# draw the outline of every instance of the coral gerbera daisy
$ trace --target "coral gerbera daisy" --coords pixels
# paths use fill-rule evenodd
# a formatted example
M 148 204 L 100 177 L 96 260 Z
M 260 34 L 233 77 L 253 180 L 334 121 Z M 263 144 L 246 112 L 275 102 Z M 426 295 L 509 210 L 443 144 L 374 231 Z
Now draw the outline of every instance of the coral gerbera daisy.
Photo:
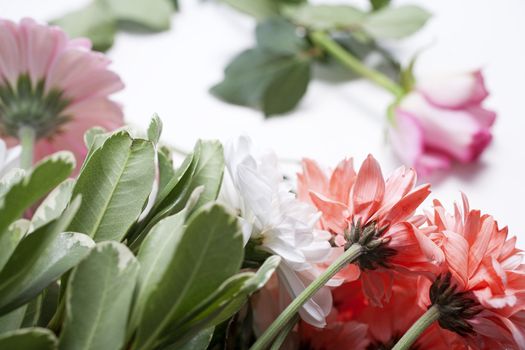
M 373 304 L 380 305 L 389 299 L 395 271 L 427 273 L 435 270 L 435 263 L 440 263 L 443 259 L 443 253 L 427 235 L 431 228 L 422 229 L 418 228 L 424 221 L 420 216 L 414 216 L 414 212 L 430 193 L 430 185 L 426 184 L 415 188 L 416 174 L 413 169 L 399 168 L 385 181 L 378 163 L 371 155 L 362 164 L 358 173 L 354 172 L 352 160 L 343 160 L 332 173 L 328 174 L 313 161 L 303 160 L 303 174 L 298 174 L 298 198 L 312 203 L 322 214 L 321 227 L 333 233 L 333 244 L 345 250 L 354 244 L 360 244 L 362 252 L 355 262 L 343 269 L 339 275 L 349 281 L 361 278 L 364 292 Z
M 123 125 L 123 116 L 120 106 L 109 99 L 109 95 L 123 88 L 123 84 L 118 75 L 108 69 L 109 59 L 103 54 L 91 51 L 91 42 L 86 39 L 70 39 L 59 27 L 36 23 L 34 20 L 25 18 L 18 23 L 6 20 L 0 20 L 0 135 L 10 144 L 17 143 L 22 133 L 26 137 L 36 140 L 35 155 L 36 160 L 56 151 L 66 149 L 74 152 L 80 163 L 87 154 L 82 139 L 85 130 L 97 125 L 111 130 Z
M 436 317 L 441 327 L 457 333 L 462 336 L 466 344 L 473 349 L 525 349 L 525 266 L 522 262 L 522 253 L 515 247 L 516 237 L 508 239 L 508 228 L 501 229 L 491 215 L 481 215 L 480 210 L 471 210 L 467 199 L 463 196 L 463 210 L 455 205 L 454 215 L 447 213 L 439 201 L 434 201 L 434 211 L 428 213 L 428 223 L 438 229 L 431 236 L 443 251 L 445 258 L 441 275 L 432 283 L 423 284 L 420 288 L 421 294 L 429 296 L 426 305 L 432 305 L 437 311 Z

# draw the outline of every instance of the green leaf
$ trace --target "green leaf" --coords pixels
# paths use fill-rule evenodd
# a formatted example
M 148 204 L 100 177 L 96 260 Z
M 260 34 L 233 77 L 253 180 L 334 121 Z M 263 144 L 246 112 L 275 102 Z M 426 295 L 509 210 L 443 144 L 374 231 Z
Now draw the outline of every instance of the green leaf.
M 95 151 L 82 171 L 73 190 L 73 196 L 82 195 L 82 205 L 68 230 L 83 232 L 94 238 L 95 241 L 112 240 L 121 240 L 131 226 L 139 216 L 151 190 L 155 175 L 154 162 L 154 149 L 151 142 L 144 140 L 134 140 L 125 132 L 117 132 L 105 141 L 102 147 Z
M 137 258 L 140 263 L 140 268 L 137 280 L 137 289 L 133 311 L 130 323 L 130 327 L 132 330 L 136 327 L 151 294 L 157 287 L 161 281 L 164 274 L 167 269 L 169 264 L 175 253 L 184 229 L 184 225 L 187 214 L 186 209 L 176 214 L 166 218 L 158 222 L 147 236 L 140 248 Z
M 157 153 L 158 158 L 159 180 L 159 184 L 158 193 L 163 192 L 167 185 L 175 176 L 175 171 L 173 167 L 173 164 L 171 160 L 168 155 L 161 150 L 158 150 Z
M 391 0 L 370 0 L 370 1 L 372 8 L 373 11 L 376 11 L 386 7 L 390 4 Z
M 41 294 L 34 298 L 26 304 L 27 307 L 22 321 L 21 328 L 26 328 L 33 327 L 37 326 L 37 323 L 40 316 L 40 309 L 42 300 L 42 296 Z
M 66 207 L 70 200 L 75 182 L 73 179 L 67 179 L 52 191 L 40 205 L 35 212 L 31 220 L 30 231 L 31 232 L 39 228 L 57 218 L 60 216 Z
M 170 28 L 171 15 L 174 9 L 170 0 L 94 0 L 107 6 L 112 14 L 120 21 L 128 21 L 142 26 L 148 29 L 156 31 L 163 31 Z
M 224 172 L 224 153 L 222 144 L 218 141 L 203 141 L 199 140 L 194 149 L 195 158 L 194 159 L 194 169 L 190 180 L 186 188 L 186 194 L 184 198 L 184 207 L 196 188 L 204 186 L 203 190 L 200 194 L 197 202 L 193 208 L 196 209 L 216 199 L 220 189 Z
M 135 252 L 145 236 L 155 224 L 163 218 L 178 212 L 184 208 L 197 187 L 203 187 L 196 202 L 193 206 L 193 210 L 217 198 L 222 181 L 224 169 L 224 157 L 222 145 L 219 141 L 198 141 L 192 154 L 187 157 L 172 179 L 158 195 L 155 204 L 146 218 L 137 226 L 133 229 L 132 242 L 131 247 Z
M 306 49 L 307 45 L 305 39 L 299 36 L 295 25 L 281 17 L 273 17 L 257 25 L 256 30 L 256 36 L 257 44 L 259 48 L 281 54 L 296 54 Z
M 167 328 L 181 320 L 192 308 L 215 291 L 225 280 L 239 270 L 243 258 L 242 237 L 236 218 L 217 203 L 203 207 L 191 217 L 184 232 L 177 245 L 175 252 L 161 281 L 149 298 L 138 328 L 135 345 L 139 349 L 150 349 L 156 346 L 157 340 Z
M 281 11 L 281 7 L 285 5 L 298 4 L 304 3 L 307 0 L 248 0 L 250 1 L 242 0 L 220 0 L 237 10 L 244 13 L 254 17 L 259 20 L 265 19 L 269 17 L 279 15 Z
M 220 83 L 212 87 L 210 91 L 217 97 L 225 101 L 233 104 L 256 107 L 260 104 L 261 98 L 266 90 L 267 86 L 271 83 L 273 76 L 276 75 L 290 64 L 290 57 L 278 55 L 259 49 L 248 49 L 240 54 L 226 67 L 224 80 Z
M 149 233 L 141 246 L 137 257 L 140 263 L 140 267 L 135 295 L 135 301 L 131 319 L 129 323 L 129 332 L 132 333 L 136 327 L 149 297 L 161 280 L 175 252 L 184 229 L 185 220 L 198 200 L 204 187 L 200 187 L 194 190 L 184 209 L 175 215 L 166 218 L 158 222 Z
M 224 156 L 222 144 L 218 141 L 203 141 L 199 140 L 196 144 L 192 155 L 188 156 L 176 173 L 173 179 L 166 185 L 164 191 L 158 194 L 157 203 L 151 212 L 155 213 L 160 212 L 162 217 L 175 213 L 183 209 L 196 188 L 203 186 L 204 188 L 200 194 L 197 202 L 194 206 L 195 209 L 217 198 L 222 181 L 224 170 Z
M 86 259 L 79 264 L 72 273 L 69 279 L 66 295 L 66 315 L 59 343 L 59 349 L 77 349 L 110 350 L 123 348 L 125 340 L 125 332 L 134 288 L 139 265 L 136 259 L 125 245 L 115 242 L 100 242 L 91 252 Z
M 239 11 L 245 13 L 258 19 L 263 19 L 275 15 L 279 14 L 279 6 L 278 1 L 272 0 L 252 0 L 248 1 L 244 0 L 220 0 L 223 2 L 234 8 Z
M 162 131 L 163 125 L 161 120 L 157 114 L 154 114 L 150 122 L 150 124 L 147 131 L 148 138 L 153 144 L 157 144 L 159 142 Z
M 306 60 L 297 60 L 294 64 L 289 66 L 289 68 L 276 77 L 269 85 L 263 97 L 263 111 L 266 116 L 271 116 L 288 112 L 294 109 L 306 92 L 310 78 L 310 62 Z
M 58 281 L 50 284 L 41 294 L 41 302 L 39 316 L 36 326 L 47 326 L 50 322 L 57 311 L 59 306 L 59 302 L 61 291 L 60 285 Z
M 82 260 L 88 253 L 94 244 L 92 240 L 87 236 L 82 234 L 68 232 L 59 234 L 57 238 L 44 250 L 41 256 L 38 256 L 35 263 L 30 265 L 19 260 L 26 259 L 32 262 L 31 256 L 27 255 L 31 253 L 34 237 L 38 231 L 28 237 L 28 243 L 22 242 L 17 250 L 20 249 L 20 255 L 15 251 L 12 258 L 8 263 L 0 275 L 4 283 L 0 283 L 0 315 L 8 312 L 20 306 L 37 295 L 47 286 Z M 20 271 L 17 273 L 12 273 L 16 266 L 18 264 Z M 10 276 L 11 280 L 7 280 Z
M 282 55 L 257 48 L 245 51 L 235 58 L 228 66 L 225 71 L 225 77 L 222 82 L 212 87 L 211 92 L 216 96 L 230 103 L 254 107 L 260 107 L 264 110 L 269 110 L 267 114 L 284 113 L 293 109 L 305 92 L 309 77 L 309 62 L 306 58 L 295 55 Z M 293 88 L 289 101 L 274 100 L 275 95 L 268 91 L 280 85 L 291 76 L 294 81 L 286 84 Z M 303 73 L 307 76 L 298 77 L 298 73 Z
M 43 226 L 23 239 L 17 247 L 0 274 L 0 315 L 15 309 L 39 294 L 42 290 L 85 257 L 94 244 L 88 236 L 82 234 L 68 232 L 62 233 L 69 224 L 79 207 L 80 201 L 76 198 L 69 207 L 58 219 Z
M 256 29 L 257 48 L 244 51 L 239 55 L 226 67 L 224 80 L 210 89 L 214 95 L 230 103 L 252 107 L 261 108 L 267 116 L 289 112 L 297 105 L 305 93 L 310 79 L 310 58 L 306 52 L 309 46 L 305 38 L 301 37 L 295 25 L 280 17 L 273 17 L 259 24 Z
M 411 5 L 407 5 L 394 8 L 388 7 L 373 13 L 363 22 L 363 29 L 372 36 L 377 39 L 399 39 L 415 33 L 424 25 L 431 16 L 429 12 L 417 6 Z
M 209 327 L 209 328 L 202 330 L 191 339 L 187 342 L 181 346 L 175 347 L 169 347 L 165 350 L 206 350 L 212 339 L 214 331 L 214 327 Z
M 71 12 L 60 18 L 51 22 L 61 27 L 69 36 L 74 38 L 79 37 L 87 37 L 92 41 L 94 50 L 105 51 L 113 45 L 117 27 L 115 18 L 107 6 L 97 1 L 89 3 L 86 7 L 79 10 Z
M 195 309 L 200 311 L 198 315 L 194 315 L 189 319 L 187 324 L 191 326 L 194 323 L 201 322 L 206 318 L 209 326 L 214 326 L 229 318 L 239 310 L 247 300 L 249 296 L 264 286 L 269 280 L 278 266 L 281 260 L 280 256 L 270 256 L 256 272 L 248 272 L 241 273 L 233 276 L 222 284 L 220 288 L 206 300 Z M 219 313 L 215 312 L 220 309 Z
M 27 307 L 27 304 L 26 304 L 0 317 L 0 334 L 18 329 L 22 324 Z
M 300 6 L 288 6 L 282 12 L 295 23 L 310 28 L 308 29 L 325 30 L 348 30 L 359 29 L 361 24 L 366 17 L 366 13 L 359 9 L 350 5 L 312 5 L 307 4 Z
M 57 340 L 53 332 L 47 329 L 41 328 L 26 328 L 5 333 L 0 335 L 0 349 L 41 350 L 53 350 L 57 348 Z
M 75 166 L 74 156 L 69 152 L 58 152 L 39 162 L 31 172 L 27 173 L 11 186 L 7 193 L 0 199 L 0 242 L 2 242 L 3 238 L 7 231 L 9 225 L 23 215 L 23 213 L 42 197 L 63 181 L 68 178 Z
M 0 197 L 3 197 L 9 190 L 12 186 L 21 181 L 21 179 L 25 176 L 26 172 L 25 170 L 18 168 L 13 168 L 4 175 L 0 180 Z
M 97 144 L 96 139 L 98 135 L 102 135 L 107 133 L 107 132 L 104 128 L 100 127 L 93 127 L 86 131 L 84 135 L 84 142 L 86 146 L 86 147 L 89 151 L 94 146 L 97 148 L 102 145 L 103 142 L 98 145 L 95 144 Z M 104 140 L 104 142 L 107 138 L 107 136 Z
M 247 301 L 249 296 L 264 286 L 271 277 L 282 259 L 278 256 L 270 256 L 264 263 L 256 273 L 250 272 L 245 272 L 234 275 L 224 282 L 215 292 L 189 312 L 181 322 L 171 327 L 167 333 L 168 335 L 163 341 L 163 345 L 172 344 L 180 345 L 185 343 L 186 339 L 193 336 L 203 329 L 220 324 L 230 318 L 242 308 Z
M 29 226 L 29 221 L 23 219 L 19 219 L 9 226 L 5 233 L 0 237 L 0 271 L 1 271 L 28 230 Z

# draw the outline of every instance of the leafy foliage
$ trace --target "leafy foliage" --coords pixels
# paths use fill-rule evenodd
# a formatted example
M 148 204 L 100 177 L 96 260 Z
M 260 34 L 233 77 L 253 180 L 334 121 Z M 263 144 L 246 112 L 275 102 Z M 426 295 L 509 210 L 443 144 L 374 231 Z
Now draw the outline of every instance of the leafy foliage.
M 257 46 L 242 53 L 238 56 L 225 68 L 225 79 L 210 90 L 213 94 L 228 102 L 241 105 L 261 108 L 266 116 L 270 116 L 288 112 L 294 108 L 306 92 L 310 77 L 310 58 L 306 50 L 308 46 L 306 39 L 298 35 L 295 26 L 281 18 L 271 18 L 259 24 L 256 31 Z
M 66 308 L 66 315 L 60 339 L 60 349 L 119 349 L 124 345 L 125 339 L 126 326 L 139 266 L 137 260 L 125 245 L 115 242 L 100 242 L 91 252 L 88 257 L 75 268 L 70 278 L 65 298 Z
M 244 250 L 241 232 L 236 216 L 216 202 L 224 170 L 223 146 L 217 141 L 198 141 L 194 150 L 178 168 L 174 170 L 168 149 L 159 144 L 162 128 L 161 120 L 155 115 L 148 130 L 148 140 L 133 137 L 125 131 L 107 133 L 100 129 L 92 129 L 84 136 L 89 153 L 76 179 L 67 179 L 75 165 L 69 153 L 58 153 L 36 165 L 32 171 L 14 171 L 0 181 L 0 239 L 0 349 L 206 349 L 218 325 L 233 317 L 246 303 L 249 296 L 265 284 L 278 264 L 278 258 L 271 258 L 257 271 L 239 271 L 243 263 Z M 138 221 L 150 193 L 156 171 L 159 190 L 153 208 Z M 22 218 L 25 211 L 44 198 L 30 219 Z M 156 151 L 159 162 L 154 162 Z
M 426 22 L 430 15 L 422 8 L 410 5 L 390 7 L 390 0 L 371 0 L 371 11 L 366 11 L 350 5 L 314 5 L 304 1 L 287 1 L 265 0 L 250 1 L 222 0 L 234 8 L 255 17 L 259 22 L 256 28 L 256 46 L 242 52 L 233 59 L 225 69 L 223 81 L 211 88 L 211 93 L 229 103 L 261 109 L 266 117 L 287 113 L 294 109 L 305 95 L 314 63 L 320 63 L 329 70 L 333 70 L 338 79 L 353 79 L 357 76 L 346 73 L 340 74 L 338 65 L 325 65 L 335 60 L 345 60 L 314 43 L 313 34 L 319 31 L 328 32 L 337 43 L 343 42 L 352 43 L 353 48 L 342 47 L 348 50 L 347 61 L 356 59 L 360 62 L 365 62 L 368 55 L 373 53 L 382 58 L 379 66 L 370 68 L 389 69 L 394 68 L 394 84 L 400 80 L 401 71 L 400 66 L 387 51 L 378 45 L 377 41 L 385 39 L 401 39 L 418 31 Z M 353 52 L 357 45 L 359 53 Z
M 92 40 L 94 50 L 104 51 L 108 50 L 114 43 L 114 38 L 118 29 L 132 27 L 149 30 L 154 32 L 168 30 L 170 27 L 171 13 L 177 8 L 177 4 L 176 0 L 94 0 L 85 7 L 67 14 L 60 18 L 53 20 L 52 23 L 60 26 L 72 37 L 86 37 Z
M 151 142 L 139 139 L 134 140 L 125 132 L 118 132 L 107 139 L 102 146 L 95 151 L 86 163 L 79 177 L 73 190 L 73 196 L 81 195 L 83 199 L 81 208 L 75 217 L 69 229 L 73 231 L 84 232 L 98 241 L 111 239 L 120 241 L 139 216 L 151 190 L 155 174 L 154 167 L 154 150 Z M 100 191 L 93 191 L 94 185 Z

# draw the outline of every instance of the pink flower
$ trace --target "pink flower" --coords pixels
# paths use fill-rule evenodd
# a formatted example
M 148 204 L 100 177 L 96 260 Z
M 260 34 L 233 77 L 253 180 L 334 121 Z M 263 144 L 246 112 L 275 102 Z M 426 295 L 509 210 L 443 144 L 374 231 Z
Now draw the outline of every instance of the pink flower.
M 416 187 L 416 174 L 414 170 L 401 167 L 385 182 L 378 163 L 372 156 L 368 156 L 357 174 L 353 168 L 352 160 L 343 160 L 332 173 L 328 174 L 313 161 L 303 160 L 303 173 L 298 175 L 298 198 L 310 202 L 322 213 L 321 228 L 332 233 L 335 245 L 340 247 L 339 252 L 351 245 L 359 235 L 372 234 L 374 239 L 382 242 L 379 246 L 371 248 L 367 247 L 356 263 L 344 268 L 339 275 L 347 281 L 362 279 L 362 285 L 366 295 L 376 306 L 389 299 L 395 272 L 410 273 L 430 273 L 436 269 L 436 264 L 443 260 L 443 253 L 427 235 L 433 228 L 418 229 L 425 219 L 419 216 L 414 216 L 414 212 L 430 193 L 428 184 Z
M 474 162 L 490 143 L 492 138 L 491 129 L 496 117 L 495 113 L 482 107 L 482 103 L 488 95 L 481 72 L 477 71 L 470 73 L 439 77 L 432 79 L 418 81 L 414 90 L 407 94 L 401 101 L 393 113 L 392 119 L 389 128 L 389 138 L 395 152 L 403 163 L 415 166 L 420 174 L 426 175 L 436 169 L 447 169 L 454 160 L 464 163 Z
M 123 83 L 117 75 L 108 69 L 109 59 L 101 53 L 91 51 L 91 42 L 86 39 L 70 39 L 60 28 L 37 23 L 27 18 L 18 23 L 0 19 L 0 134 L 11 144 L 16 143 L 20 126 L 32 127 L 38 139 L 35 150 L 35 161 L 58 150 L 69 150 L 76 154 L 80 165 L 86 154 L 86 149 L 83 142 L 83 135 L 86 130 L 94 126 L 101 126 L 109 130 L 117 128 L 123 124 L 123 117 L 120 105 L 109 99 L 109 95 L 123 88 Z
M 438 200 L 434 204 L 434 211 L 428 214 L 428 223 L 438 229 L 430 236 L 441 248 L 445 256 L 441 280 L 434 283 L 433 287 L 423 284 L 422 295 L 428 295 L 429 288 L 436 288 L 436 284 L 455 286 L 458 294 L 453 294 L 451 298 L 460 298 L 461 305 L 466 305 L 462 315 L 442 315 L 440 321 L 441 326 L 463 335 L 466 343 L 475 349 L 501 348 L 510 349 L 525 349 L 525 265 L 521 264 L 522 258 L 521 251 L 515 247 L 516 237 L 508 239 L 508 228 L 500 229 L 491 215 L 481 215 L 480 210 L 470 210 L 468 200 L 463 196 L 463 211 L 455 204 L 454 214 L 448 214 Z M 426 304 L 446 304 L 448 300 L 435 301 L 430 297 Z
M 334 307 L 338 314 L 338 318 L 340 322 L 347 322 L 352 321 L 368 325 L 367 337 L 373 345 L 372 348 L 376 349 L 391 348 L 397 341 L 424 312 L 417 304 L 415 304 L 417 289 L 413 288 L 414 278 L 410 278 L 402 277 L 397 279 L 392 287 L 390 299 L 381 306 L 375 306 L 369 302 L 361 287 L 362 282 L 358 281 L 347 283 L 337 288 L 333 291 Z M 401 313 L 404 317 L 398 317 Z
M 331 314 L 328 319 L 328 325 L 323 329 L 314 328 L 303 323 L 300 327 L 300 333 L 301 343 L 315 349 L 330 349 L 334 348 L 349 349 L 391 349 L 400 338 L 425 311 L 425 308 L 421 307 L 416 303 L 418 290 L 414 287 L 417 283 L 414 277 L 398 278 L 392 288 L 392 295 L 389 301 L 380 306 L 372 305 L 362 291 L 361 281 L 348 282 L 334 289 L 333 294 L 334 305 Z M 459 336 L 449 331 L 431 329 L 418 339 L 415 348 L 439 350 L 466 349 Z M 351 347 L 341 341 L 348 341 L 352 338 L 359 343 Z
M 349 321 L 351 322 L 335 322 L 322 329 L 316 328 L 303 322 L 300 324 L 299 333 L 301 349 L 322 350 L 364 350 L 368 349 L 369 341 L 367 337 L 367 325 L 361 323 Z

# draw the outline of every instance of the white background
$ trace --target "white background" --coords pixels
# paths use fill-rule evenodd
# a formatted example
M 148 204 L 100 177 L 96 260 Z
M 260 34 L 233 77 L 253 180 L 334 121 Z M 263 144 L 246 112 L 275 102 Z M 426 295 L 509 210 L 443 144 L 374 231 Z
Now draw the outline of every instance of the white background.
M 274 148 L 282 158 L 299 159 L 303 156 L 313 157 L 330 166 L 345 156 L 354 156 L 359 163 L 369 152 L 379 159 L 386 175 L 398 164 L 384 140 L 384 112 L 391 99 L 387 94 L 366 82 L 353 82 L 336 84 L 315 80 L 309 86 L 307 94 L 297 109 L 286 117 L 264 120 L 260 112 L 223 103 L 210 95 L 207 89 L 222 78 L 223 69 L 233 56 L 253 43 L 253 20 L 213 1 L 181 0 L 181 12 L 174 14 L 171 31 L 157 34 L 132 34 L 120 32 L 109 54 L 114 62 L 112 68 L 123 78 L 126 89 L 114 97 L 124 105 L 127 120 L 145 128 L 152 113 L 158 112 L 165 124 L 164 141 L 189 150 L 197 138 L 217 138 L 224 140 L 241 133 L 251 135 L 260 146 Z M 494 131 L 494 141 L 478 164 L 454 167 L 452 172 L 432 177 L 433 195 L 448 203 L 458 199 L 460 189 L 470 197 L 472 206 L 494 215 L 502 225 L 509 225 L 511 233 L 520 237 L 521 247 L 525 247 L 525 216 L 523 203 L 525 199 L 525 40 L 525 1 L 521 0 L 407 0 L 394 0 L 394 4 L 411 3 L 420 4 L 435 14 L 427 26 L 418 34 L 400 43 L 392 43 L 398 57 L 405 62 L 420 48 L 427 48 L 421 56 L 416 70 L 420 75 L 483 67 L 491 97 L 486 101 L 499 115 Z M 86 4 L 87 0 L 0 0 L 0 17 L 16 20 L 28 15 L 44 22 Z M 364 0 L 345 0 L 364 8 L 368 5 Z

